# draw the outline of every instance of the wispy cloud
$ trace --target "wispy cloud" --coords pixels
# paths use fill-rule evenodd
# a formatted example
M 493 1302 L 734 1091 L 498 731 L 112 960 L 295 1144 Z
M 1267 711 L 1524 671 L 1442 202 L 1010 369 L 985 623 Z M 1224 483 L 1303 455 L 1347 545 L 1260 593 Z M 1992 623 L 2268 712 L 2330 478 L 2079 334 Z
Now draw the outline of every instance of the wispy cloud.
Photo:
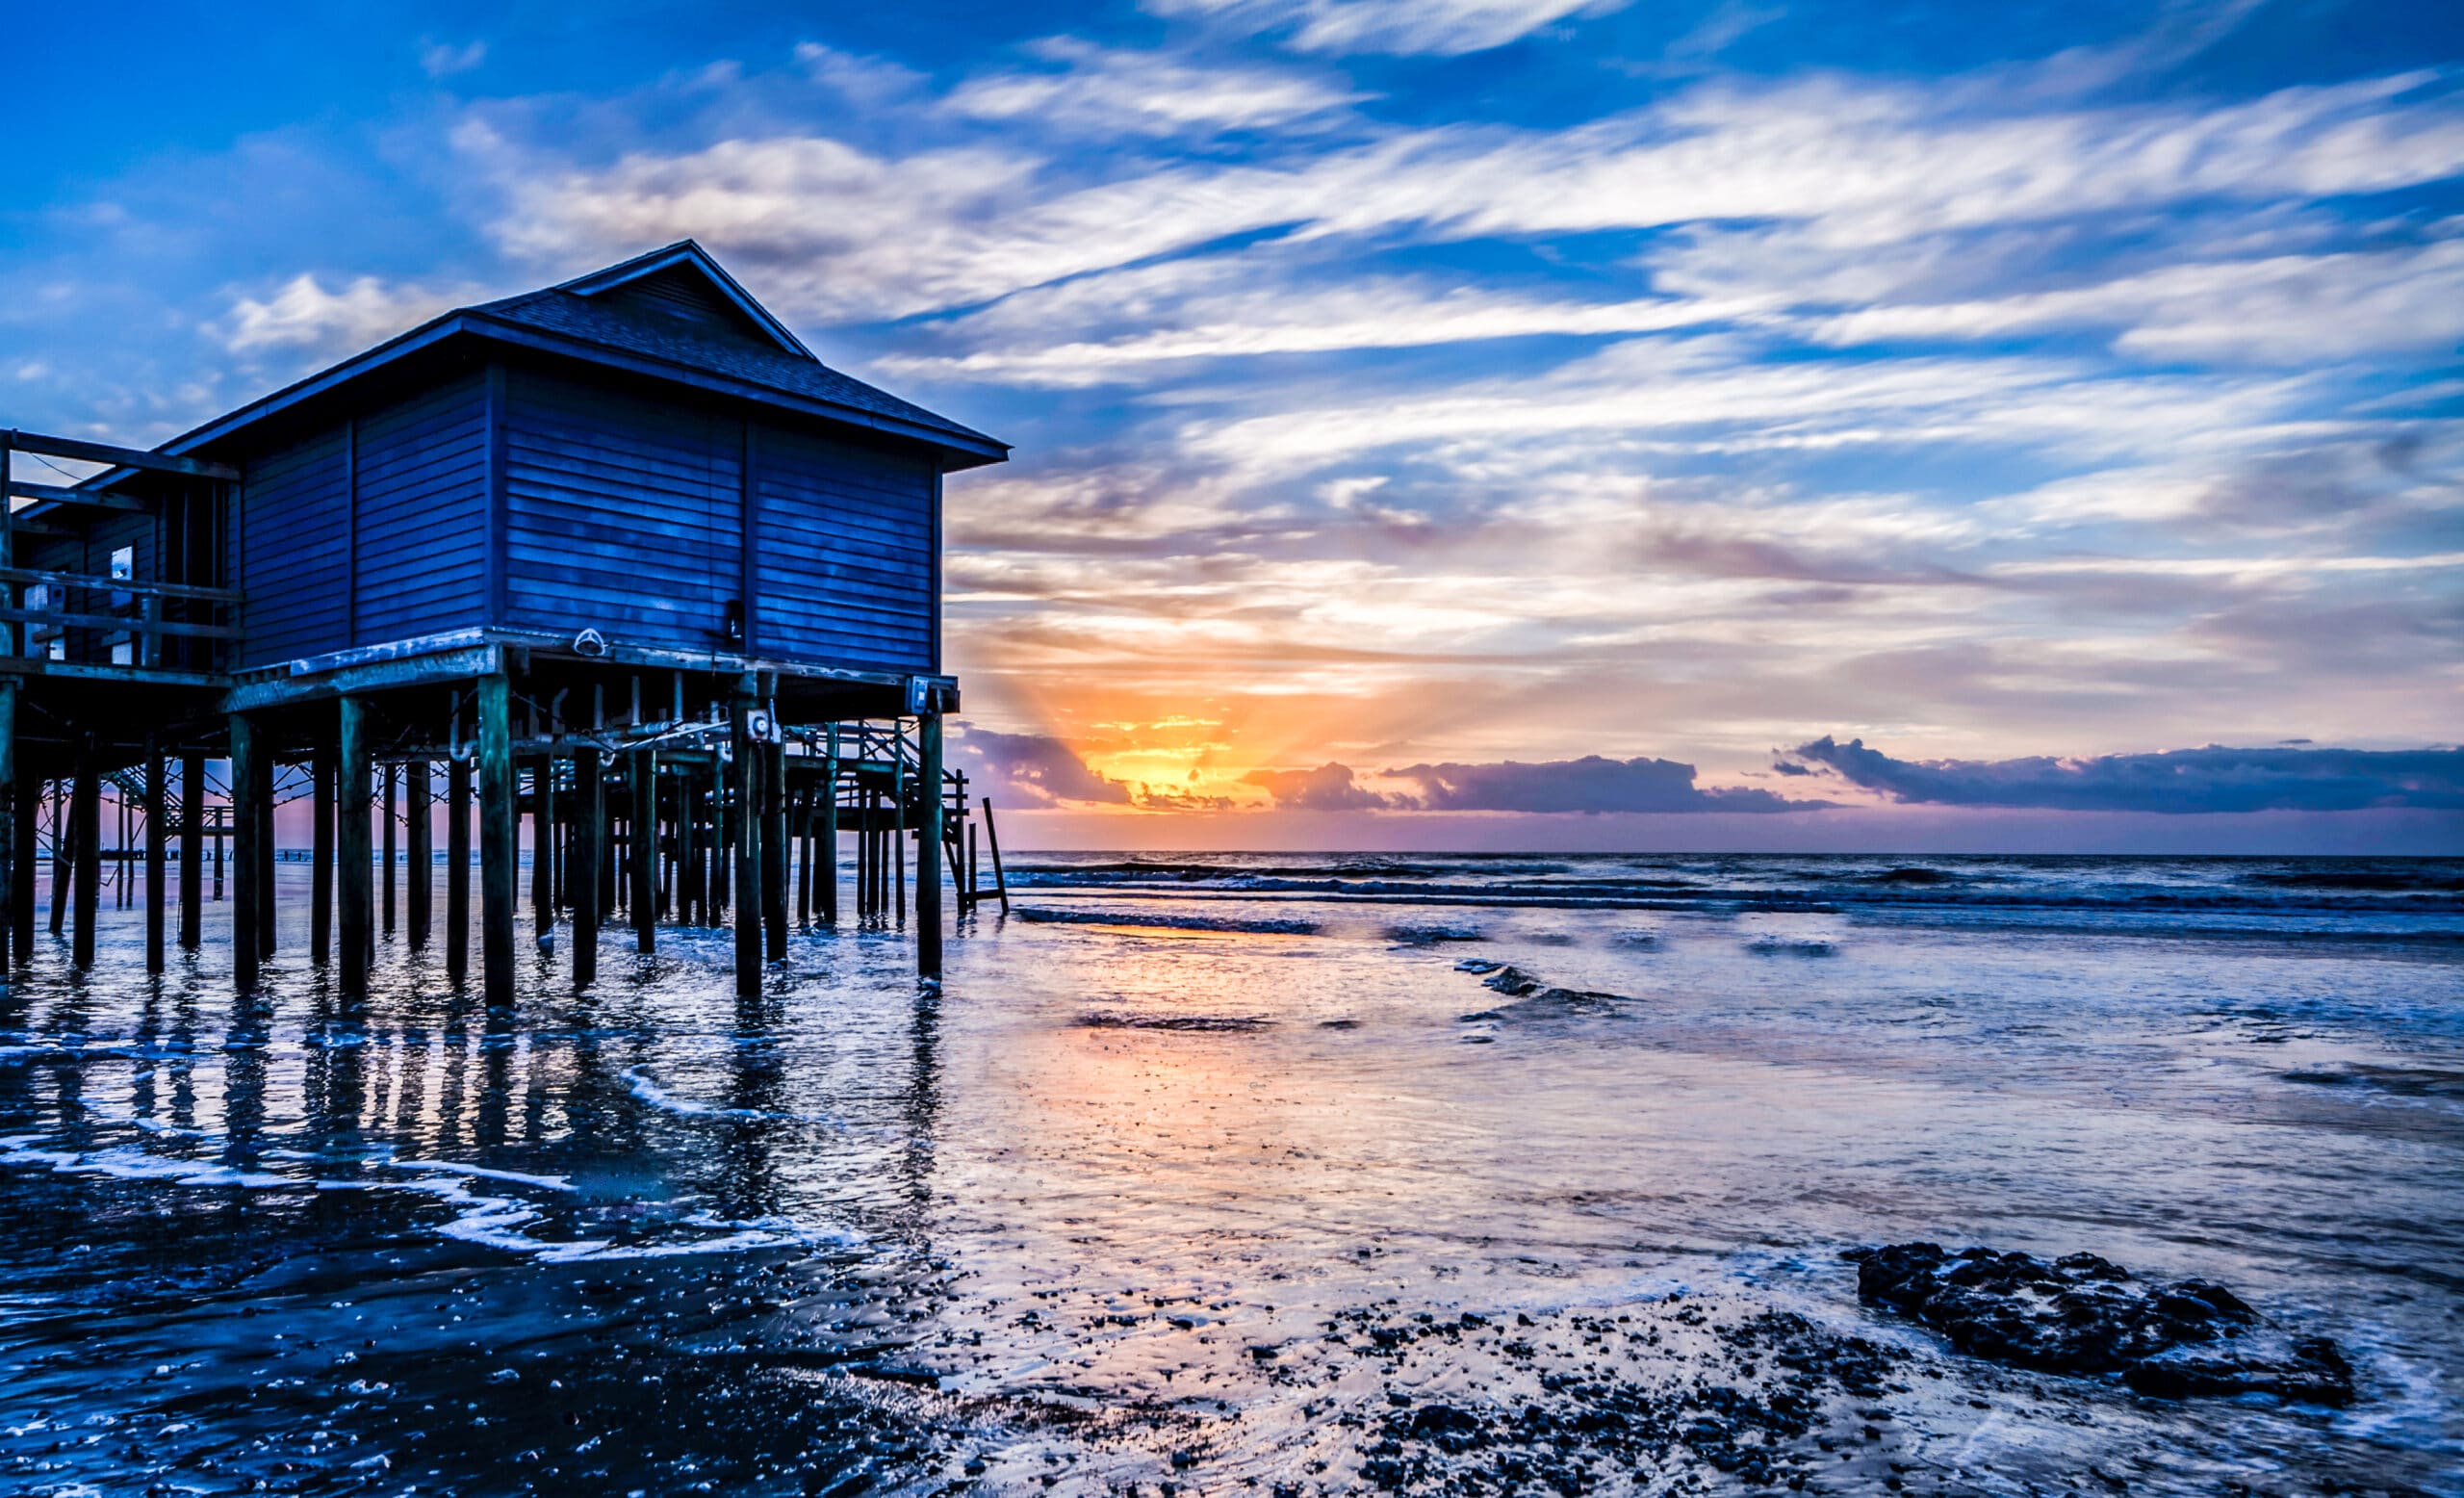
M 2403 249 L 2185 265 L 2086 287 L 1977 301 L 1884 304 L 1812 320 L 1807 334 L 1819 343 L 1846 346 L 1896 341 L 1968 341 L 2066 327 L 2109 330 L 2116 349 L 2156 359 L 2221 359 L 2300 364 L 2378 352 L 2450 348 L 2464 338 L 2464 243 L 2450 241 Z
M 1659 106 L 1556 132 L 1450 126 L 1383 132 L 1373 140 L 1225 164 L 1116 162 L 1097 183 L 1071 183 L 1086 168 L 1006 144 L 880 156 L 821 135 L 770 134 L 680 152 L 632 151 L 606 167 L 561 161 L 547 141 L 526 144 L 476 119 L 458 134 L 461 149 L 497 183 L 507 208 L 495 229 L 516 253 L 561 258 L 698 231 L 709 243 L 779 270 L 800 307 L 832 316 L 899 315 L 968 303 L 1258 230 L 1356 236 L 1408 228 L 1433 239 L 1592 232 L 1753 219 L 1817 223 L 1831 245 L 1850 248 L 1960 227 L 2041 220 L 2196 198 L 2379 192 L 2464 170 L 2464 110 L 2405 97 L 2426 80 L 2417 76 L 2282 90 L 2227 110 L 2143 107 L 2005 114 L 1951 109 L 1919 90 L 1828 82 L 1758 90 L 1705 86 Z
M 1163 15 L 1202 17 L 1226 26 L 1272 34 L 1294 49 L 1310 52 L 1460 55 L 1502 46 L 1573 13 L 1615 9 L 1626 0 L 1146 0 L 1146 9 Z
M 948 93 L 944 108 L 962 117 L 998 121 L 1033 121 L 1037 126 L 1095 136 L 1160 135 L 1284 127 L 1343 109 L 1363 97 L 1334 78 L 1279 67 L 1210 65 L 1171 54 L 1106 48 L 1065 37 L 1044 39 L 1027 49 L 1041 67 L 1005 69 L 974 76 Z
M 372 276 L 358 276 L 330 292 L 315 273 L 301 273 L 264 297 L 235 295 L 226 313 L 213 327 L 226 349 L 238 354 L 285 349 L 321 353 L 353 351 L 398 334 L 468 297 L 470 290 L 447 291 L 428 286 L 389 283 Z
M 419 53 L 423 69 L 431 79 L 441 79 L 476 69 L 484 64 L 489 49 L 484 39 L 475 39 L 460 45 L 438 42 L 424 45 Z
M 977 346 L 963 355 L 894 354 L 883 360 L 884 369 L 918 377 L 1065 387 L 1150 381 L 1164 363 L 1439 346 L 1547 336 L 1584 338 L 1688 328 L 1755 317 L 1777 304 L 1775 299 L 1651 297 L 1605 302 L 1541 297 L 1426 277 L 1356 276 L 1327 285 L 1308 285 L 1305 270 L 1254 255 L 1183 260 L 1093 274 L 1022 292 L 937 330 L 944 339 Z M 1084 336 L 1109 326 L 1123 329 L 1110 337 Z

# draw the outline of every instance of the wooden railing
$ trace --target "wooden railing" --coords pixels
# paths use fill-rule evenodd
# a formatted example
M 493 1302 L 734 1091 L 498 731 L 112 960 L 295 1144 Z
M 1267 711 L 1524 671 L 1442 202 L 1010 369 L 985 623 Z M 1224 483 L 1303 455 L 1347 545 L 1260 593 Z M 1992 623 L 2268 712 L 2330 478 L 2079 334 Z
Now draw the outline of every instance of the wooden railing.
M 10 653 L 31 655 L 50 641 L 37 638 L 37 631 L 52 628 L 65 643 L 63 659 L 87 659 L 70 631 L 129 636 L 133 659 L 121 663 L 156 668 L 214 669 L 221 652 L 211 648 L 166 653 L 165 640 L 222 641 L 240 637 L 236 617 L 243 595 L 231 589 L 15 567 L 0 567 L 0 622 L 24 628 L 24 648 Z M 46 596 L 38 607 L 23 602 L 28 588 L 41 588 Z M 90 595 L 85 607 L 69 607 L 78 594 Z M 100 609 L 90 602 L 93 594 L 107 595 Z
M 239 468 L 203 459 L 10 428 L 0 429 L 0 656 L 50 656 L 57 641 L 61 659 L 161 669 L 211 671 L 222 665 L 224 642 L 238 637 L 241 595 L 234 590 L 194 584 L 20 567 L 16 540 L 80 534 L 83 522 L 17 517 L 13 500 L 23 499 L 73 515 L 158 514 L 159 495 L 116 492 L 130 476 L 141 474 L 228 483 L 242 478 Z M 22 452 L 42 457 L 107 465 L 95 479 L 68 484 L 22 481 L 12 471 L 13 454 Z M 128 645 L 124 660 L 116 649 Z

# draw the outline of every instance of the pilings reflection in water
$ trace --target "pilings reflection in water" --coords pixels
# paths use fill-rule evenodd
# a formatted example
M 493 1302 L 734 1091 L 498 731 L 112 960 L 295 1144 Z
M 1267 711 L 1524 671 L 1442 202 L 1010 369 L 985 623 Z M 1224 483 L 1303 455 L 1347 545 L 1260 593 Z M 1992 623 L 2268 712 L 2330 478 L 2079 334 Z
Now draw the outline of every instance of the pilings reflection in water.
M 104 960 L 84 971 L 39 943 L 0 999 L 0 1485 L 13 1490 L 116 1490 L 180 1475 L 237 1489 L 335 1490 L 382 1473 L 457 1489 L 674 1487 L 727 1473 L 736 1485 L 858 1476 L 924 1435 L 875 1397 L 909 1383 L 814 1390 L 794 1380 L 879 1360 L 942 1276 L 917 1209 L 933 1201 L 937 996 L 913 978 L 911 942 L 881 924 L 804 934 L 756 994 L 734 995 L 727 930 L 674 929 L 659 955 L 640 958 L 605 941 L 597 985 L 575 994 L 554 943 L 537 949 L 516 1006 L 493 1008 L 444 975 L 442 943 L 418 952 L 382 936 L 365 999 L 351 999 L 289 940 L 247 992 L 234 992 L 210 922 L 203 957 L 180 952 L 156 978 L 111 947 L 141 939 L 141 913 L 103 925 Z M 124 1433 L 90 1446 L 50 1433 L 72 1425 Z M 284 899 L 281 919 L 306 918 L 307 901 Z

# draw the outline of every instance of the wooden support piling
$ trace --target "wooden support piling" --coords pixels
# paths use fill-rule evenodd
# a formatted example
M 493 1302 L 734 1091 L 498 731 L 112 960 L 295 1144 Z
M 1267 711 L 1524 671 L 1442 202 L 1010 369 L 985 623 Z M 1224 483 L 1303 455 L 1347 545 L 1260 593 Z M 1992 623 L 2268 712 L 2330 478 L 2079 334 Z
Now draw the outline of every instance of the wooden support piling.
M 729 819 L 733 837 L 734 866 L 733 875 L 736 991 L 740 997 L 757 996 L 760 993 L 764 914 L 759 896 L 761 872 L 758 858 L 759 826 L 755 813 L 761 777 L 758 766 L 759 747 L 750 739 L 749 723 L 755 703 L 750 691 L 740 688 L 734 698 L 731 732 L 732 797 Z
M 572 979 L 576 990 L 585 989 L 595 982 L 601 917 L 599 891 L 605 832 L 605 805 L 599 749 L 585 746 L 576 753 L 576 800 L 574 821 L 574 860 L 571 872 L 574 894 Z
M 656 856 L 654 861 L 659 885 L 657 913 L 659 919 L 680 919 L 681 907 L 680 837 L 675 818 L 667 814 L 666 808 L 678 798 L 660 795 L 657 777 L 654 773 L 652 794 L 655 819 L 652 831 L 653 848 Z
M 470 949 L 472 763 L 467 753 L 450 758 L 448 767 L 447 817 L 447 972 L 449 981 L 458 985 L 467 980 Z
M 403 765 L 404 807 L 407 817 L 407 932 L 410 950 L 424 950 L 431 935 L 434 875 L 431 764 L 424 758 Z
M 493 1007 L 510 1007 L 515 997 L 514 938 L 517 862 L 509 681 L 501 670 L 483 675 L 478 681 L 479 767 L 481 812 L 482 958 L 485 1001 Z
M 556 915 L 554 839 L 555 815 L 553 788 L 554 766 L 552 756 L 541 756 L 533 771 L 532 854 L 531 890 L 535 935 L 543 945 L 551 942 Z
M 63 936 L 70 904 L 71 850 L 72 842 L 66 785 L 55 779 L 50 794 L 53 841 L 52 867 L 52 887 L 48 917 L 49 934 L 56 939 Z
M 676 918 L 680 924 L 690 925 L 706 921 L 706 899 L 701 848 L 698 777 L 688 769 L 677 779 L 677 817 Z
M 826 727 L 823 781 L 819 789 L 818 821 L 820 905 L 823 922 L 834 926 L 839 917 L 839 861 L 838 786 L 841 740 L 839 726 L 834 723 Z
M 814 790 L 808 787 L 799 792 L 795 803 L 793 835 L 796 839 L 799 856 L 797 862 L 797 921 L 800 928 L 809 930 L 812 924 L 813 911 L 814 843 L 813 839 Z
M 184 950 L 194 951 L 201 940 L 202 849 L 205 792 L 205 756 L 192 750 L 181 756 L 180 873 L 179 878 L 180 918 L 178 941 Z
M 918 831 L 916 875 L 917 955 L 919 976 L 937 979 L 942 971 L 943 945 L 941 879 L 942 875 L 944 805 L 942 790 L 943 725 L 939 712 L 922 713 L 918 727 L 918 784 L 921 823 Z
M 382 875 L 381 931 L 388 937 L 397 931 L 398 840 L 398 837 L 399 766 L 388 762 L 378 769 L 382 779 L 381 837 Z
M 372 947 L 371 801 L 371 755 L 364 699 L 346 695 L 338 699 L 337 891 L 340 959 L 338 992 L 346 999 L 366 996 Z
M 259 887 L 257 865 L 270 853 L 262 843 L 261 821 L 255 813 L 266 770 L 251 721 L 245 713 L 234 713 L 229 717 L 231 826 L 233 830 L 233 969 L 235 983 L 244 989 L 254 985 L 260 969 L 261 947 L 257 938 Z
M 895 911 L 898 923 L 904 927 L 908 916 L 907 859 L 905 843 L 907 831 L 907 805 L 910 789 L 906 775 L 904 724 L 896 724 L 894 730 L 891 764 L 892 788 L 888 805 L 890 819 L 888 834 L 889 852 L 894 867 Z
M 990 798 L 985 797 L 981 803 L 986 838 L 992 859 L 998 901 L 1005 916 L 1011 910 L 997 832 Z
M 78 969 L 90 969 L 93 961 L 101 862 L 99 812 L 99 780 L 96 764 L 96 749 L 90 735 L 80 746 L 75 768 L 72 810 L 74 863 L 72 962 Z
M 10 896 L 12 911 L 10 941 L 17 962 L 22 965 L 31 955 L 36 924 L 35 912 L 38 868 L 40 781 L 25 772 L 21 762 L 13 792 L 13 851 L 10 882 Z
M 655 767 L 655 751 L 646 748 L 631 751 L 629 773 L 631 812 L 628 832 L 630 915 L 639 954 L 650 955 L 655 950 L 659 849 Z M 637 706 L 639 679 L 635 679 Z
M 768 961 L 783 963 L 788 956 L 788 822 L 784 743 L 775 741 L 757 746 L 761 776 L 759 846 L 761 901 Z
M 592 896 L 596 902 L 599 922 L 603 927 L 619 914 L 619 887 L 615 826 L 621 815 L 621 809 L 611 803 L 606 783 L 612 761 L 603 757 L 598 761 L 600 785 L 594 804 L 597 808 L 594 834 L 598 840 L 597 877 Z M 599 755 L 595 748 L 585 752 Z
M 311 962 L 321 966 L 329 962 L 333 918 L 336 809 L 336 769 L 334 753 L 329 741 L 321 734 L 311 758 L 312 792 L 312 890 L 310 953 Z
M 144 893 L 146 927 L 145 944 L 146 971 L 155 975 L 166 969 L 167 764 L 159 741 L 148 739 L 146 762 L 144 819 Z
M 707 841 L 711 851 L 709 891 L 713 923 L 726 918 L 732 891 L 730 859 L 736 849 L 736 810 L 730 802 L 728 777 L 729 767 L 715 762 L 710 766 L 709 835 Z
M 873 914 L 875 893 L 872 873 L 874 865 L 874 794 L 870 789 L 860 786 L 856 797 L 856 865 L 855 873 L 857 915 L 860 922 L 869 920 Z
M 0 678 L 0 976 L 5 976 L 23 964 L 28 953 L 17 941 L 18 848 L 16 830 L 19 798 L 17 792 L 18 760 L 17 748 L 18 681 L 13 676 Z M 0 482 L 6 482 L 7 445 L 0 441 Z M 5 500 L 0 500 L 0 510 L 7 508 Z
M 276 903 L 276 878 L 277 843 L 273 812 L 274 801 L 273 781 L 275 766 L 269 754 L 259 772 L 258 792 L 254 807 L 261 854 L 255 869 L 258 891 L 256 930 L 260 954 L 270 957 L 277 950 Z

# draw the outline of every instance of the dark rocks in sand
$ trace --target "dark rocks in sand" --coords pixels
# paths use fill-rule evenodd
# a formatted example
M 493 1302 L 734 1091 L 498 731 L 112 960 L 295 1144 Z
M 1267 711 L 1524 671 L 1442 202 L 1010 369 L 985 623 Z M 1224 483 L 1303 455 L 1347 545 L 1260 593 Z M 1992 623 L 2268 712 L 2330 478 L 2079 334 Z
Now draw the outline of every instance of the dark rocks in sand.
M 1772 956 L 1827 957 L 1836 955 L 1839 949 L 1836 943 L 1823 939 L 1808 938 L 1786 938 L 1763 936 L 1747 943 L 1747 950 L 1758 955 Z
M 1484 978 L 1482 986 L 1510 997 L 1528 997 L 1549 987 L 1540 978 L 1521 969 L 1510 965 L 1497 969 Z
M 2368 1088 L 2399 1096 L 2464 1098 L 2464 1071 L 2419 1067 L 2352 1064 L 2283 1072 L 2282 1080 L 2309 1086 Z M 2267 1037 L 2279 1043 L 2284 1037 Z
M 1356 1486 L 1391 1491 L 1470 1493 L 1604 1491 L 1604 1473 L 1629 1473 L 1639 1489 L 1704 1491 L 1707 1480 L 1757 1488 L 1806 1488 L 1838 1470 L 1831 1433 L 1852 1430 L 1882 1393 L 1904 1357 L 1866 1339 L 1832 1332 L 1792 1312 L 1705 1313 L 1691 1304 L 1640 1303 L 1612 1313 L 1551 1312 L 1511 1318 L 1348 1311 L 1329 1322 L 1332 1344 L 1386 1370 L 1385 1407 L 1337 1419 L 1363 1431 Z M 1443 1378 L 1443 1389 L 1419 1390 Z
M 1457 964 L 1457 970 L 1486 974 L 1482 986 L 1523 1003 L 1582 1009 L 1601 1009 L 1621 1001 L 1623 995 L 1594 991 L 1579 991 L 1550 985 L 1536 975 L 1511 965 L 1476 961 Z M 1502 1018 L 1497 1012 L 1491 1010 L 1476 1018 Z
M 1429 945 L 1443 943 L 1477 943 L 1485 940 L 1483 934 L 1476 928 L 1448 925 L 1395 925 L 1387 928 L 1384 934 L 1389 941 L 1405 945 Z
M 2352 1370 L 2334 1342 L 2324 1337 L 2287 1337 L 2225 1287 L 2198 1278 L 2169 1282 L 2139 1279 L 2124 1268 L 2092 1253 L 2073 1253 L 2048 1263 L 2030 1254 L 1973 1248 L 1954 1253 L 1931 1243 L 1915 1242 L 1852 1251 L 1845 1256 L 1859 1264 L 1859 1298 L 1909 1316 L 1939 1332 L 1960 1352 L 2015 1366 L 2074 1376 L 2118 1376 L 2135 1391 L 2161 1398 L 2264 1393 L 2290 1400 L 2342 1406 L 2353 1400 Z

